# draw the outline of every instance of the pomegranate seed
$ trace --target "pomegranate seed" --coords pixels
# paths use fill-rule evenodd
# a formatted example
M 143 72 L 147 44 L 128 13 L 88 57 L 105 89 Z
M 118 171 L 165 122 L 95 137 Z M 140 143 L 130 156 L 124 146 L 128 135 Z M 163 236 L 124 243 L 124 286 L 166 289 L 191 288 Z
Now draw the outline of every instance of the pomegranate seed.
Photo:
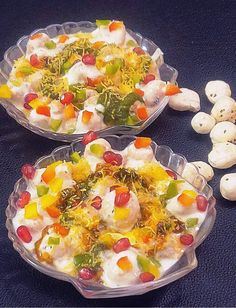
M 96 196 L 96 197 L 92 199 L 92 201 L 91 206 L 95 208 L 96 209 L 100 209 L 102 205 L 102 200 L 100 196 Z
M 82 58 L 82 62 L 86 65 L 95 65 L 96 61 L 95 56 L 91 54 L 85 54 Z
M 18 236 L 22 241 L 26 243 L 30 243 L 32 239 L 32 237 L 29 231 L 29 230 L 26 226 L 22 225 L 18 227 L 16 231 Z
M 74 99 L 74 94 L 71 92 L 65 92 L 60 98 L 60 102 L 64 105 L 69 105 Z
M 29 93 L 25 95 L 24 98 L 25 103 L 28 103 L 37 98 L 38 98 L 38 95 L 35 93 Z
M 197 207 L 199 211 L 203 212 L 206 211 L 207 205 L 208 205 L 208 201 L 204 196 L 200 195 L 199 194 L 196 198 Z
M 117 194 L 116 193 L 115 202 L 115 206 L 119 207 L 123 207 L 124 206 L 129 202 L 130 198 L 130 193 L 128 192 L 122 192 Z
M 27 103 L 23 103 L 25 104 L 23 105 L 25 109 L 30 110 L 33 108 Z
M 133 48 L 133 50 L 137 55 L 141 55 L 145 54 L 144 50 L 140 47 L 137 47 Z
M 106 163 L 109 163 L 113 165 L 120 166 L 122 163 L 122 156 L 119 154 L 117 154 L 111 151 L 107 151 L 103 154 L 103 158 Z
M 38 68 L 42 67 L 42 63 L 36 54 L 32 54 L 30 57 L 30 62 L 31 66 Z
M 17 201 L 17 206 L 21 208 L 24 208 L 26 204 L 27 205 L 29 203 L 31 196 L 31 194 L 27 191 L 23 191 L 20 196 L 18 200 Z
M 113 246 L 113 250 L 115 253 L 119 253 L 126 250 L 130 248 L 131 246 L 130 242 L 128 238 L 122 238 L 116 242 Z
M 194 240 L 193 236 L 191 235 L 193 234 L 184 234 L 180 236 L 180 242 L 184 245 L 188 246 L 192 244 Z
M 175 180 L 177 180 L 177 176 L 176 173 L 170 170 L 165 170 L 167 174 Z
M 79 271 L 79 277 L 84 280 L 89 280 L 93 278 L 94 276 L 94 275 L 93 271 L 89 268 L 83 267 L 85 268 L 81 268 Z
M 86 145 L 91 142 L 98 138 L 97 134 L 93 131 L 88 131 L 83 137 L 82 142 L 81 140 L 82 144 Z
M 155 80 L 155 76 L 153 74 L 150 74 L 146 75 L 146 76 L 143 81 L 144 84 L 148 84 L 150 81 Z
M 144 272 L 139 275 L 139 279 L 144 283 L 147 282 L 152 281 L 156 278 L 155 277 L 152 273 L 148 272 Z
M 24 176 L 28 179 L 33 179 L 36 171 L 34 167 L 33 166 L 29 164 L 26 164 L 22 166 L 21 171 L 23 175 Z

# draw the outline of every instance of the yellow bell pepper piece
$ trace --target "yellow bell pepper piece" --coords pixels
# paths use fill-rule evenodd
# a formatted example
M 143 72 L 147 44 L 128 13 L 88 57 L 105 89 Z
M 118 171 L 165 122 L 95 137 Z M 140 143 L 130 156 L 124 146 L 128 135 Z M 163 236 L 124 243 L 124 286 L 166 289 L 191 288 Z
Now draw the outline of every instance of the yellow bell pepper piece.
M 43 208 L 44 210 L 48 207 L 52 206 L 53 205 L 58 201 L 58 197 L 56 196 L 54 196 L 50 194 L 47 194 L 45 195 L 40 198 L 42 210 Z
M 54 179 L 50 181 L 49 186 L 50 190 L 54 193 L 57 193 L 61 191 L 63 183 L 63 180 L 60 178 L 55 177 Z
M 32 202 L 30 203 L 25 206 L 25 210 L 24 217 L 26 219 L 37 219 L 39 216 L 37 209 L 37 204 L 36 202 Z
M 30 107 L 34 109 L 36 109 L 41 106 L 44 105 L 40 100 L 36 98 L 37 99 L 33 99 L 33 100 L 29 102 Z
M 196 198 L 198 194 L 193 190 L 184 190 L 182 193 L 189 196 L 190 197 L 194 199 Z
M 0 86 L 0 98 L 10 99 L 12 97 L 12 93 L 10 89 L 7 84 L 4 84 Z
M 115 207 L 114 212 L 114 220 L 123 220 L 128 218 L 130 213 L 130 209 L 128 208 L 123 208 Z

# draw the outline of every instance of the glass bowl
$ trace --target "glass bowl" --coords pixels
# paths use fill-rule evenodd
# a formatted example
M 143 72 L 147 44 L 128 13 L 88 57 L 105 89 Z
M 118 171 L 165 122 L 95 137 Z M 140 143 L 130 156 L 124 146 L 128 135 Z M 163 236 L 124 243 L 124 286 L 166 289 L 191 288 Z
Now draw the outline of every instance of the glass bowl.
M 70 34 L 78 32 L 91 32 L 96 29 L 96 24 L 88 21 L 83 21 L 79 22 L 68 22 L 61 24 L 57 24 L 49 25 L 48 27 L 36 30 L 29 35 L 19 39 L 17 43 L 6 51 L 4 55 L 4 60 L 0 62 L 0 84 L 6 83 L 9 77 L 14 61 L 25 54 L 28 40 L 31 35 L 39 32 L 43 32 L 47 34 L 52 38 L 63 33 Z M 8 100 L 2 98 L 1 103 L 9 115 L 14 118 L 17 122 L 26 128 L 35 133 L 50 139 L 67 142 L 71 142 L 83 136 L 85 133 L 77 134 L 73 134 L 57 133 L 47 130 L 42 129 L 34 125 L 32 125 L 22 112 L 15 107 L 16 106 Z M 151 55 L 155 52 L 159 55 L 157 62 L 159 69 L 160 78 L 164 81 L 168 81 L 175 84 L 178 75 L 177 70 L 163 62 L 163 54 L 156 44 L 150 40 L 145 38 L 140 34 L 127 29 L 128 33 L 136 40 L 141 47 Z M 98 132 L 113 134 L 126 134 L 135 135 L 139 133 L 149 126 L 161 113 L 168 103 L 168 97 L 164 97 L 160 102 L 159 100 L 157 110 L 146 120 L 134 126 L 126 125 L 121 125 L 109 127 L 99 131 Z
M 140 295 L 163 286 L 182 277 L 194 269 L 197 265 L 197 261 L 195 251 L 196 247 L 201 244 L 210 232 L 214 224 L 216 212 L 215 207 L 215 200 L 212 189 L 206 182 L 204 178 L 198 173 L 194 179 L 190 182 L 198 191 L 206 196 L 209 202 L 206 217 L 196 235 L 194 244 L 186 249 L 179 260 L 158 280 L 142 284 L 127 287 L 109 288 L 97 283 L 83 281 L 56 270 L 49 266 L 43 265 L 25 248 L 17 236 L 13 226 L 12 219 L 15 215 L 17 210 L 16 202 L 21 192 L 25 190 L 27 185 L 24 178 L 19 179 L 16 183 L 13 191 L 9 198 L 9 202 L 6 211 L 7 220 L 6 225 L 8 232 L 9 239 L 13 242 L 14 249 L 19 253 L 24 260 L 41 272 L 55 278 L 70 282 L 85 298 L 107 298 L 136 295 Z M 164 166 L 176 172 L 181 176 L 187 162 L 184 156 L 178 154 L 174 154 L 168 146 L 161 146 L 152 141 L 152 147 L 154 151 L 156 159 Z M 71 152 L 76 151 L 80 151 L 83 153 L 85 146 L 78 140 L 70 145 L 62 146 L 55 149 L 50 155 L 41 157 L 35 164 L 35 168 L 40 168 L 45 167 L 49 164 L 57 160 L 64 160 L 69 161 Z M 114 135 L 110 135 L 105 138 L 111 145 L 113 149 L 120 150 L 124 149 L 129 143 L 136 139 L 134 136 L 123 136 L 119 137 Z

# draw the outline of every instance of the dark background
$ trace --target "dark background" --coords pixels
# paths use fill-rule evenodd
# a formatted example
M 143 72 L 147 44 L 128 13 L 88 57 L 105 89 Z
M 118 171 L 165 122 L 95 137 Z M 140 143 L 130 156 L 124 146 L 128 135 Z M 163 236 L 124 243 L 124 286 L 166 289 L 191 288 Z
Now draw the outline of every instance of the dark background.
M 0 190 L 0 302 L 0 306 L 159 306 L 236 306 L 236 203 L 223 200 L 219 193 L 219 181 L 221 176 L 228 171 L 236 171 L 236 169 L 217 171 L 212 183 L 217 201 L 217 220 L 212 232 L 205 242 L 197 250 L 198 268 L 183 278 L 169 285 L 141 296 L 115 299 L 88 300 L 84 298 L 69 284 L 43 275 L 24 262 L 13 248 L 12 243 L 8 240 L 5 225 L 5 209 L 7 205 L 7 199 L 20 175 L 19 168 L 26 162 L 33 163 L 39 157 L 50 152 L 61 143 L 40 137 L 20 126 L 0 107 Z M 201 95 L 202 111 L 209 111 L 212 106 L 207 100 L 204 94 L 204 87 L 208 80 L 220 79 L 230 83 L 235 98 L 236 64 L 236 1 L 170 1 L 127 1 L 78 1 L 60 0 L 50 1 L 43 0 L 35 1 L 26 1 L 0 0 L 0 52 L 1 58 L 6 49 L 15 43 L 17 39 L 37 28 L 44 27 L 50 24 L 72 21 L 103 19 L 121 19 L 130 28 L 153 40 L 165 52 L 165 61 L 179 70 L 179 86 L 192 88 Z M 163 113 L 143 134 L 151 137 L 160 144 L 167 144 L 176 152 L 182 153 L 189 160 L 206 160 L 211 147 L 209 136 L 197 135 L 191 128 L 190 123 L 193 113 L 188 112 L 180 113 L 167 108 Z

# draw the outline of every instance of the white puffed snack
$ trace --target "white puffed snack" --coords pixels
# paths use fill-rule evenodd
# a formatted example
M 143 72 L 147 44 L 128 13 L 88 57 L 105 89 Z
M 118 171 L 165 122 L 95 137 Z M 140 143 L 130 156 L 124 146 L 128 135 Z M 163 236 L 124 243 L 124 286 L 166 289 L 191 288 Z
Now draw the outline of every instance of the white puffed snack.
M 230 97 L 231 95 L 231 91 L 230 87 L 226 82 L 219 80 L 214 80 L 216 81 L 212 81 L 208 82 L 205 88 L 205 93 L 207 97 L 211 103 L 215 104 L 219 97 L 225 96 Z
M 213 146 L 212 150 L 208 155 L 208 160 L 211 166 L 220 169 L 225 169 L 229 168 L 235 164 L 236 164 L 236 145 L 228 142 L 224 142 L 222 143 L 217 143 L 213 144 Z
M 234 123 L 236 119 L 236 103 L 234 99 L 233 98 L 224 96 L 219 98 L 218 99 L 212 109 L 211 114 L 215 119 L 217 122 L 228 121 L 232 122 Z
M 236 201 L 236 173 L 230 173 L 232 174 L 227 174 L 222 177 L 220 181 L 220 191 L 223 197 L 228 200 L 232 201 Z
M 214 177 L 214 173 L 213 169 L 210 165 L 205 162 L 201 161 L 195 161 L 191 163 L 196 167 L 197 167 L 197 168 L 199 172 L 206 180 L 206 181 L 210 181 Z
M 216 122 L 214 118 L 210 115 L 204 112 L 198 112 L 192 119 L 191 123 L 192 127 L 197 133 L 202 134 L 207 134 L 211 131 L 214 126 Z
M 210 136 L 212 143 L 216 143 L 227 142 L 236 143 L 236 125 L 231 122 L 227 121 L 223 121 L 216 124 L 213 128 L 210 133 Z
M 195 91 L 185 88 L 181 88 L 179 89 L 183 92 L 175 95 L 171 96 L 169 101 L 169 105 L 172 109 L 180 111 L 187 111 L 198 112 L 200 109 L 200 99 L 199 95 Z

